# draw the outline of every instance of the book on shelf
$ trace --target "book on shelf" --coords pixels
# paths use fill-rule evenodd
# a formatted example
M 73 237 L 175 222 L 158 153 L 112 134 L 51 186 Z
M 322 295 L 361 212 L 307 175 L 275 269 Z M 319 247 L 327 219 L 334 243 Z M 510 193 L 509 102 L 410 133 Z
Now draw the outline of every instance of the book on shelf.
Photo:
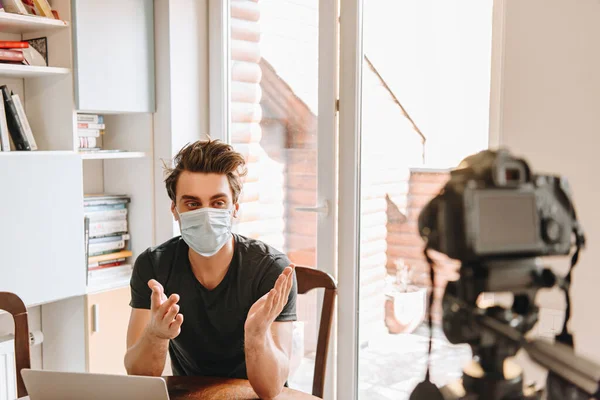
M 87 271 L 85 272 L 89 272 L 89 220 L 88 218 L 84 216 L 84 251 L 85 259 L 84 257 L 86 270 Z M 88 283 L 88 277 L 87 273 L 86 274 L 86 287 Z
M 84 194 L 84 207 L 93 206 L 101 206 L 122 204 L 126 204 L 130 202 L 130 197 L 126 195 L 118 194 L 114 195 L 110 194 Z
M 33 0 L 34 5 L 37 13 L 36 15 L 43 16 L 47 18 L 55 19 L 56 18 L 50 5 L 48 1 L 46 0 Z
M 108 254 L 125 249 L 127 240 L 129 240 L 129 234 L 122 234 L 120 235 L 110 236 L 90 239 L 89 244 L 89 256 L 94 256 Z
M 107 236 L 116 234 L 120 234 L 127 233 L 128 230 L 127 219 L 121 220 L 97 221 L 90 221 L 90 237 L 95 238 L 93 237 Z
M 82 122 L 78 122 L 77 127 L 79 131 L 83 132 L 87 132 L 87 130 L 97 130 L 99 134 L 101 131 L 105 129 L 105 124 L 103 123 L 96 123 Z
M 37 150 L 38 148 L 32 131 L 21 100 L 18 94 L 14 94 L 11 96 L 15 106 L 16 110 L 27 139 L 29 143 L 32 150 Z
M 30 43 L 26 41 L 14 41 L 0 40 L 0 63 L 9 63 L 30 65 L 39 66 L 47 66 L 46 58 L 33 46 L 30 46 Z
M 130 236 L 128 232 L 128 223 L 127 218 L 128 212 L 127 205 L 130 201 L 130 197 L 122 194 L 112 194 L 101 193 L 97 194 L 84 194 L 84 215 L 88 224 L 87 233 L 86 255 L 88 287 L 94 287 L 101 281 L 126 280 L 131 274 L 131 265 L 126 264 L 127 258 L 134 256 L 129 247 Z
M 78 112 L 77 117 L 78 124 L 81 123 L 104 124 L 104 116 L 95 114 L 79 114 Z
M 30 45 L 29 41 L 12 41 L 0 40 L 0 62 L 5 62 L 39 66 L 47 66 L 47 60 L 38 50 L 35 46 Z M 39 38 L 37 39 L 30 39 L 30 41 L 43 40 Z
M 109 254 L 125 249 L 126 242 L 122 240 L 117 240 L 119 241 L 114 241 L 105 243 L 101 243 L 96 245 L 90 245 L 90 250 L 89 257 L 91 257 Z
M 81 128 L 77 128 L 77 133 L 79 137 L 99 137 L 102 133 L 103 135 L 103 129 L 95 129 Z
M 28 65 L 39 66 L 48 66 L 46 59 L 36 48 L 32 47 L 15 49 L 11 51 L 20 52 L 23 58 L 22 64 Z
M 126 241 L 130 240 L 130 236 L 127 232 L 126 234 L 120 234 L 112 236 L 101 237 L 95 238 L 90 238 L 90 245 L 99 245 L 103 243 L 109 243 L 115 241 Z
M 28 15 L 34 15 L 48 18 L 55 19 L 57 14 L 54 13 L 48 1 L 46 0 L 2 0 L 2 3 L 6 12 L 13 13 Z
M 29 47 L 29 43 L 25 41 L 12 41 L 0 40 L 0 49 L 10 49 L 27 48 Z
M 19 51 L 11 49 L 6 49 L 2 48 L 4 49 L 0 49 L 0 61 L 2 62 L 17 63 L 21 63 L 26 59 L 21 51 Z
M 79 149 L 91 149 L 100 148 L 97 146 L 98 142 L 96 137 L 79 137 Z
M 98 138 L 104 134 L 105 125 L 103 116 L 95 114 L 77 114 L 77 134 L 79 141 L 79 152 L 89 152 L 102 150 L 101 142 Z
M 84 209 L 84 215 L 88 215 L 94 212 L 102 212 L 106 211 L 122 209 L 126 209 L 126 204 L 128 203 L 117 203 L 115 204 L 106 204 L 85 206 Z
M 9 13 L 23 14 L 27 16 L 28 12 L 25 6 L 22 2 L 21 0 L 2 0 L 2 4 L 5 11 Z
M 106 209 L 95 211 L 84 211 L 84 215 L 90 219 L 90 221 L 101 221 L 122 220 L 127 218 L 128 211 L 124 203 L 122 208 L 110 209 Z
M 96 256 L 89 256 L 88 259 L 88 265 L 92 265 L 97 262 L 114 260 L 122 258 L 127 258 L 132 256 L 133 255 L 132 251 L 128 250 L 120 250 L 122 251 L 114 252 L 109 254 L 105 254 Z
M 126 258 L 119 258 L 117 259 L 109 260 L 105 261 L 90 263 L 89 265 L 89 269 L 91 270 L 103 268 L 110 268 L 116 266 L 120 266 L 126 264 Z
M 27 139 L 27 135 L 22 124 L 15 104 L 11 93 L 6 85 L 2 85 L 0 88 L 3 98 L 6 118 L 9 132 L 16 150 L 27 151 L 32 149 L 31 145 Z
M 8 128 L 7 120 L 5 111 L 4 102 L 0 98 L 0 149 L 5 152 L 9 151 L 11 150 L 10 145 L 10 141 L 9 137 L 10 135 Z

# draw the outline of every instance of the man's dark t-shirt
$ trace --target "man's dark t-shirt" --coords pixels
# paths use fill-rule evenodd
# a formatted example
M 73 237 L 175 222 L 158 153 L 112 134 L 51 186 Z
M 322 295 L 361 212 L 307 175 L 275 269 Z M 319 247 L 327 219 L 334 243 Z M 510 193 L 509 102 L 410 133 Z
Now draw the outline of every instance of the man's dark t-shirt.
M 235 241 L 233 258 L 222 282 L 212 290 L 207 290 L 194 276 L 188 256 L 189 248 L 181 237 L 176 237 L 154 248 L 147 249 L 136 260 L 131 281 L 131 308 L 151 309 L 151 290 L 148 286 L 149 279 L 155 279 L 164 286 L 166 296 L 176 293 L 180 295 L 180 312 L 184 317 L 180 335 L 169 342 L 169 351 L 174 375 L 193 375 L 247 378 L 244 348 L 244 324 L 250 307 L 261 297 L 272 289 L 279 275 L 290 263 L 285 255 L 262 242 L 234 234 Z M 295 321 L 297 285 L 295 280 L 286 305 L 275 321 Z

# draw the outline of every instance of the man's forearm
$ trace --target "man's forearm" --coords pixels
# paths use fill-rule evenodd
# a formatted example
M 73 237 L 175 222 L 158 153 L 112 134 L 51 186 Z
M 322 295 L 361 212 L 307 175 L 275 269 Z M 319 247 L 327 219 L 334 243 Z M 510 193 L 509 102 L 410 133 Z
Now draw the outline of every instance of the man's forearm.
M 144 332 L 140 339 L 135 345 L 128 349 L 125 358 L 125 365 L 128 375 L 134 375 L 160 376 L 164 370 L 169 341 L 168 339 L 161 339 L 151 335 L 147 332 Z
M 246 335 L 245 340 L 245 353 L 247 373 L 250 383 L 257 394 L 263 399 L 270 399 L 276 397 L 281 391 L 287 379 L 289 371 L 289 360 L 282 350 L 277 347 L 269 330 L 266 334 L 258 336 Z

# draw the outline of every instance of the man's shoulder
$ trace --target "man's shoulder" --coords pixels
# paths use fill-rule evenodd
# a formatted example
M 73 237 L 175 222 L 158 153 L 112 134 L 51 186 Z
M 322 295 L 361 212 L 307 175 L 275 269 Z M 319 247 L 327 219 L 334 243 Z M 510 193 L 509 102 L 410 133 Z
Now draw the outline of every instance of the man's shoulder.
M 267 262 L 270 264 L 276 263 L 277 264 L 282 263 L 287 266 L 289 263 L 287 256 L 279 250 L 267 244 L 260 240 L 249 238 L 243 235 L 235 234 L 237 250 L 240 253 L 251 260 L 262 263 Z
M 140 264 L 144 266 L 151 266 L 156 267 L 160 265 L 169 264 L 174 260 L 180 247 L 182 242 L 183 242 L 181 236 L 172 238 L 159 245 L 147 248 L 144 252 L 141 253 L 136 262 L 136 264 Z
M 155 254 L 175 251 L 180 244 L 183 241 L 181 236 L 177 236 L 170 239 L 159 245 L 152 247 L 148 248 L 146 251 L 150 253 Z

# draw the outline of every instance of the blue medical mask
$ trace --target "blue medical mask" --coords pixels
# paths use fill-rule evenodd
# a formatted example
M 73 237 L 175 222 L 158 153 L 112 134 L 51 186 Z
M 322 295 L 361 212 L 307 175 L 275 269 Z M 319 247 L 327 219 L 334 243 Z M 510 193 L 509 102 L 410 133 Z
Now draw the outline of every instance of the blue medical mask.
M 199 254 L 205 257 L 209 257 L 215 255 L 227 242 L 231 237 L 231 215 L 232 211 L 228 209 L 201 208 L 196 210 L 181 213 L 177 212 L 179 216 L 182 237 L 189 247 Z

